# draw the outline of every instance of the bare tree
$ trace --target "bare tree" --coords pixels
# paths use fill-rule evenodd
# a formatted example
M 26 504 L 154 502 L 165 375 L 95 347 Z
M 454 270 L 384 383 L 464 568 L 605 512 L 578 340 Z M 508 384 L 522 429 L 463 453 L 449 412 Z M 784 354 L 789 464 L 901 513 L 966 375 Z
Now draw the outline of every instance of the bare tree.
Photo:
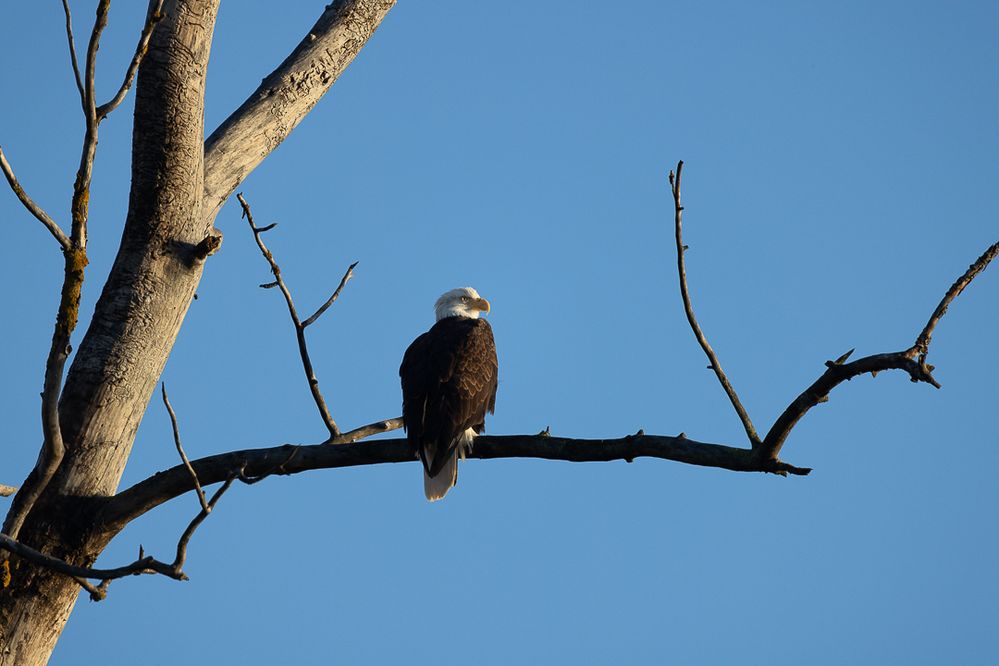
M 68 233 L 31 198 L 0 149 L 0 166 L 16 196 L 58 243 L 65 257 L 63 286 L 45 372 L 42 417 L 43 446 L 37 464 L 18 489 L 0 537 L 3 554 L 3 589 L 0 595 L 0 664 L 37 664 L 46 662 L 83 587 L 95 601 L 106 597 L 111 580 L 145 572 L 182 580 L 188 542 L 233 482 L 254 483 L 274 474 L 414 460 L 414 454 L 403 438 L 358 443 L 364 438 L 400 428 L 401 419 L 391 418 L 343 432 L 322 392 L 308 353 L 306 331 L 335 301 L 353 274 L 351 265 L 328 300 L 314 313 L 302 320 L 277 262 L 262 239 L 271 226 L 257 227 L 246 199 L 239 197 L 249 228 L 275 278 L 262 287 L 279 289 L 287 303 L 308 385 L 329 436 L 325 442 L 226 452 L 191 461 L 182 446 L 179 426 L 164 385 L 161 397 L 172 419 L 174 440 L 181 463 L 120 491 L 118 487 L 141 416 L 151 397 L 207 262 L 223 242 L 213 223 L 220 209 L 244 179 L 301 121 L 356 55 L 394 4 L 391 0 L 337 0 L 328 6 L 291 55 L 205 140 L 202 122 L 207 63 L 219 0 L 153 0 L 119 90 L 109 101 L 99 104 L 94 91 L 97 48 L 108 20 L 109 0 L 100 0 L 82 68 L 77 60 L 69 5 L 63 1 L 71 61 L 86 123 Z M 669 174 L 681 296 L 689 324 L 744 427 L 748 447 L 697 442 L 683 436 L 636 434 L 613 440 L 566 439 L 548 434 L 479 437 L 472 455 L 479 458 L 530 457 L 572 461 L 604 461 L 647 456 L 737 471 L 805 475 L 811 470 L 781 461 L 779 454 L 795 424 L 838 385 L 860 375 L 900 369 L 914 382 L 938 386 L 927 359 L 932 333 L 952 301 L 999 254 L 999 242 L 991 246 L 949 287 L 913 343 L 900 350 L 849 360 L 851 351 L 827 362 L 823 374 L 793 399 L 763 437 L 758 433 L 695 317 L 685 274 L 681 193 L 682 165 Z M 100 123 L 124 100 L 137 73 L 131 188 L 124 233 L 115 262 L 69 371 L 65 373 L 86 269 L 89 194 Z M 91 568 L 101 552 L 124 527 L 154 507 L 190 491 L 196 492 L 201 508 L 178 539 L 175 555 L 169 563 L 140 551 L 135 561 L 113 569 Z M 210 496 L 205 487 L 221 484 Z M 15 491 L 3 485 L 0 495 Z

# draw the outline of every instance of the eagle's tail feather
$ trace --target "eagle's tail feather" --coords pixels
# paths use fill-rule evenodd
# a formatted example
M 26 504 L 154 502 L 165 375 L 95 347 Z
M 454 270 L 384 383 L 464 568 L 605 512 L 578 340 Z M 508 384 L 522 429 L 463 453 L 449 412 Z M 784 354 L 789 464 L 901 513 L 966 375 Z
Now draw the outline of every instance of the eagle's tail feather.
M 458 447 L 456 448 L 448 460 L 441 469 L 436 476 L 432 477 L 424 469 L 424 489 L 427 500 L 432 501 L 441 500 L 456 483 L 457 479 L 457 470 L 459 455 Z
M 424 488 L 426 498 L 430 501 L 436 501 L 442 499 L 452 487 L 456 486 L 458 470 L 458 459 L 464 459 L 471 451 L 474 438 L 476 434 L 473 428 L 469 428 L 459 435 L 455 446 L 452 451 L 451 455 L 435 476 L 431 477 L 424 467 Z

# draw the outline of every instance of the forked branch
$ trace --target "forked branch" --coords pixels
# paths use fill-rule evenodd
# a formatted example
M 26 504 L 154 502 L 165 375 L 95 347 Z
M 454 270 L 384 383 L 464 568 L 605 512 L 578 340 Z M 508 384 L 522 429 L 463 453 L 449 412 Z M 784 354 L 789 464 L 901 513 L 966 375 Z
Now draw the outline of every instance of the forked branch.
M 911 348 L 902 351 L 871 355 L 846 364 L 847 354 L 834 361 L 826 361 L 826 371 L 791 403 L 778 418 L 767 434 L 760 449 L 760 456 L 775 460 L 794 426 L 812 407 L 827 400 L 830 392 L 838 385 L 855 377 L 869 373 L 873 376 L 882 371 L 895 369 L 905 371 L 914 383 L 923 382 L 940 389 L 940 385 L 932 375 L 933 366 L 926 364 L 926 358 L 933 330 L 955 298 L 980 274 L 999 253 L 999 241 L 988 248 L 954 283 L 945 294 Z
M 256 226 L 249 206 L 241 192 L 236 196 L 242 207 L 243 217 L 247 220 L 257 245 L 268 264 L 275 279 L 272 283 L 259 285 L 263 288 L 278 287 L 284 296 L 295 331 L 301 359 L 310 390 L 321 417 L 329 432 L 331 441 L 340 436 L 340 431 L 331 414 L 320 390 L 308 350 L 305 335 L 305 329 L 314 322 L 336 301 L 344 286 L 351 278 L 357 261 L 350 265 L 330 298 L 311 316 L 303 322 L 299 317 L 290 292 L 284 281 L 281 271 L 272 254 L 263 242 L 262 234 L 274 228 L 277 224 L 272 224 L 261 227 Z
M 694 317 L 687 288 L 684 261 L 685 246 L 682 241 L 682 207 L 680 195 L 680 186 L 683 162 L 679 161 L 676 172 L 670 172 L 669 177 L 674 201 L 677 256 L 681 293 L 688 321 L 718 378 L 742 422 L 761 464 L 779 462 L 778 455 L 794 426 L 814 406 L 826 401 L 831 390 L 843 382 L 860 375 L 894 369 L 905 371 L 913 382 L 925 382 L 939 389 L 939 384 L 932 376 L 933 367 L 925 363 L 932 332 L 950 304 L 999 253 L 999 242 L 989 247 L 947 291 L 913 346 L 903 351 L 871 355 L 851 362 L 846 362 L 853 350 L 827 363 L 825 372 L 793 401 L 776 420 L 764 439 L 760 440 L 746 411 L 743 407 Z
M 134 80 L 135 75 L 140 64 L 147 51 L 153 31 L 164 15 L 162 11 L 164 0 L 153 0 L 150 5 L 144 27 L 142 31 L 134 54 L 127 69 L 122 83 L 114 97 L 106 103 L 101 105 L 96 108 L 97 121 L 100 122 L 119 106 L 125 98 Z
M 11 553 L 51 570 L 74 578 L 83 588 L 89 592 L 92 600 L 99 601 L 105 598 L 110 581 L 132 575 L 149 574 L 157 574 L 166 576 L 175 580 L 189 580 L 183 569 L 190 540 L 197 528 L 214 508 L 220 498 L 230 488 L 236 477 L 225 480 L 222 486 L 216 490 L 208 504 L 189 524 L 179 539 L 174 560 L 170 564 L 145 555 L 140 545 L 139 556 L 134 562 L 112 569 L 102 569 L 78 566 L 40 552 L 4 534 L 0 534 L 0 550 Z M 101 580 L 102 584 L 95 586 L 88 580 Z

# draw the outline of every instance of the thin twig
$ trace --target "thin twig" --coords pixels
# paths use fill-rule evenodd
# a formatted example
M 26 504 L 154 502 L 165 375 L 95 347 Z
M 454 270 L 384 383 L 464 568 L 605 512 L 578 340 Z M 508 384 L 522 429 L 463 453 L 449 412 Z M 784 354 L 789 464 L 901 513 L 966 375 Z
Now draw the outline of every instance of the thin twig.
M 263 242 L 262 235 L 265 230 L 274 226 L 259 228 L 255 225 L 250 207 L 240 192 L 236 197 L 242 206 L 243 215 L 247 220 L 259 249 L 268 263 L 275 278 L 274 282 L 267 285 L 261 285 L 262 288 L 278 287 L 284 296 L 294 327 L 304 371 L 315 403 L 332 439 L 340 435 L 340 431 L 333 418 L 322 395 L 309 354 L 305 337 L 305 328 L 317 318 L 337 297 L 341 288 L 350 277 L 351 269 L 347 271 L 338 288 L 324 306 L 304 324 L 300 320 L 290 292 L 283 279 L 281 271 L 272 254 Z
M 675 234 L 677 253 L 677 261 L 681 294 L 687 319 L 696 338 L 710 362 L 709 368 L 713 370 L 730 400 L 742 423 L 753 448 L 759 447 L 760 439 L 748 414 L 723 370 L 717 357 L 698 324 L 694 314 L 688 290 L 685 269 L 684 253 L 687 249 L 682 240 L 682 230 L 681 179 L 683 162 L 679 160 L 675 173 L 670 170 L 669 179 L 674 200 L 675 214 Z
M 110 0 L 99 0 L 96 12 L 95 22 L 91 34 L 86 55 L 84 81 L 85 115 L 96 123 L 95 77 L 96 69 L 96 58 L 102 33 L 107 25 L 110 6 Z
M 178 423 L 176 415 L 169 401 L 164 381 L 161 385 L 162 398 L 169 415 L 171 421 L 175 445 L 178 452 L 184 464 L 192 476 L 198 498 L 203 510 L 211 512 L 204 491 L 192 466 L 185 452 L 181 442 Z
M 953 283 L 939 303 L 909 352 L 914 356 L 918 355 L 920 362 L 924 362 L 935 326 L 946 312 L 950 304 L 971 282 L 978 274 L 982 272 L 999 253 L 999 241 L 991 246 L 973 263 L 969 267 L 965 273 Z
M 187 577 L 180 571 L 175 571 L 171 565 L 161 562 L 150 556 L 143 557 L 127 565 L 111 569 L 99 569 L 77 566 L 60 559 L 47 555 L 13 539 L 5 534 L 0 534 L 0 548 L 51 570 L 73 577 L 102 580 L 114 579 L 136 574 L 157 573 L 178 580 L 183 580 Z
M 0 484 L 0 497 L 6 497 L 12 495 L 17 492 L 18 488 L 16 486 L 12 486 L 4 484 Z
M 302 329 L 306 328 L 316 321 L 337 299 L 346 283 L 352 278 L 354 268 L 360 263 L 356 261 L 348 267 L 338 286 L 328 300 L 311 316 L 302 323 Z
M 334 444 L 345 444 L 355 442 L 373 435 L 392 431 L 403 427 L 403 422 L 402 417 L 397 417 L 380 421 L 360 427 L 342 434 L 328 442 Z
M 153 0 L 150 5 L 145 24 L 132 59 L 128 67 L 123 81 L 115 96 L 108 102 L 96 108 L 96 114 L 98 122 L 102 120 L 118 107 L 125 98 L 131 86 L 138 68 L 147 51 L 153 31 L 164 15 L 162 11 L 164 0 Z
M 71 244 L 69 239 L 56 222 L 37 204 L 26 193 L 17 180 L 9 163 L 4 155 L 2 147 L 0 147 L 0 168 L 3 172 L 12 190 L 27 210 L 46 227 L 64 250 L 68 250 Z
M 193 519 L 185 530 L 178 542 L 175 559 L 171 567 L 178 572 L 181 572 L 186 559 L 188 544 L 195 531 L 213 510 L 218 501 L 226 491 L 230 488 L 236 477 L 231 475 L 213 495 L 207 505 L 205 505 L 200 513 Z
M 66 30 L 72 66 L 75 80 L 81 100 L 85 108 L 85 93 L 81 77 L 76 51 L 72 25 L 72 20 L 70 8 L 67 0 L 62 0 L 66 21 Z
M 105 598 L 110 581 L 131 575 L 148 574 L 160 574 L 179 581 L 189 580 L 183 569 L 186 559 L 188 545 L 198 527 L 213 510 L 219 500 L 237 478 L 232 474 L 213 495 L 210 500 L 192 520 L 178 540 L 174 561 L 170 564 L 160 561 L 151 556 L 146 556 L 140 546 L 138 559 L 129 564 L 112 569 L 101 569 L 78 566 L 40 552 L 5 534 L 0 533 L 0 548 L 5 554 L 12 553 L 45 568 L 71 577 L 82 587 L 89 592 L 92 600 L 99 601 Z M 96 587 L 87 579 L 103 581 Z

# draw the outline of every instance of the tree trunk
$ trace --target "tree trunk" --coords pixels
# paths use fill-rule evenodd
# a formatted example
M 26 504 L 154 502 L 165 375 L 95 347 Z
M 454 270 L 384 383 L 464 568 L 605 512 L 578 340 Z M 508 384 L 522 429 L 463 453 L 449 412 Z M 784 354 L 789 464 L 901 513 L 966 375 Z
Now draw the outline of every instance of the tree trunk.
M 119 252 L 68 376 L 59 409 L 66 448 L 64 462 L 21 531 L 21 540 L 39 550 L 81 564 L 91 564 L 108 539 L 86 531 L 95 500 L 115 493 L 138 426 L 177 335 L 201 275 L 202 262 L 195 259 L 193 249 L 211 230 L 201 213 L 204 150 L 203 109 L 205 79 L 218 0 L 175 0 L 164 5 L 166 17 L 155 31 L 137 81 L 129 209 Z M 46 663 L 81 590 L 73 580 L 14 559 L 11 582 L 0 598 L 0 625 L 4 633 L 0 664 L 24 666 Z
M 295 50 L 206 142 L 203 125 L 205 78 L 219 0 L 167 0 L 137 79 L 129 208 L 118 254 L 66 380 L 60 404 L 60 420 L 66 449 L 62 464 L 22 526 L 18 540 L 45 553 L 79 565 L 90 565 L 122 526 L 96 527 L 95 517 L 116 491 L 140 422 L 200 280 L 204 258 L 196 249 L 210 234 L 217 211 L 246 175 L 270 153 L 317 103 L 362 48 L 394 4 L 396 0 L 334 0 Z M 74 580 L 11 557 L 11 581 L 0 592 L 0 666 L 45 664 L 53 650 L 80 592 Z

